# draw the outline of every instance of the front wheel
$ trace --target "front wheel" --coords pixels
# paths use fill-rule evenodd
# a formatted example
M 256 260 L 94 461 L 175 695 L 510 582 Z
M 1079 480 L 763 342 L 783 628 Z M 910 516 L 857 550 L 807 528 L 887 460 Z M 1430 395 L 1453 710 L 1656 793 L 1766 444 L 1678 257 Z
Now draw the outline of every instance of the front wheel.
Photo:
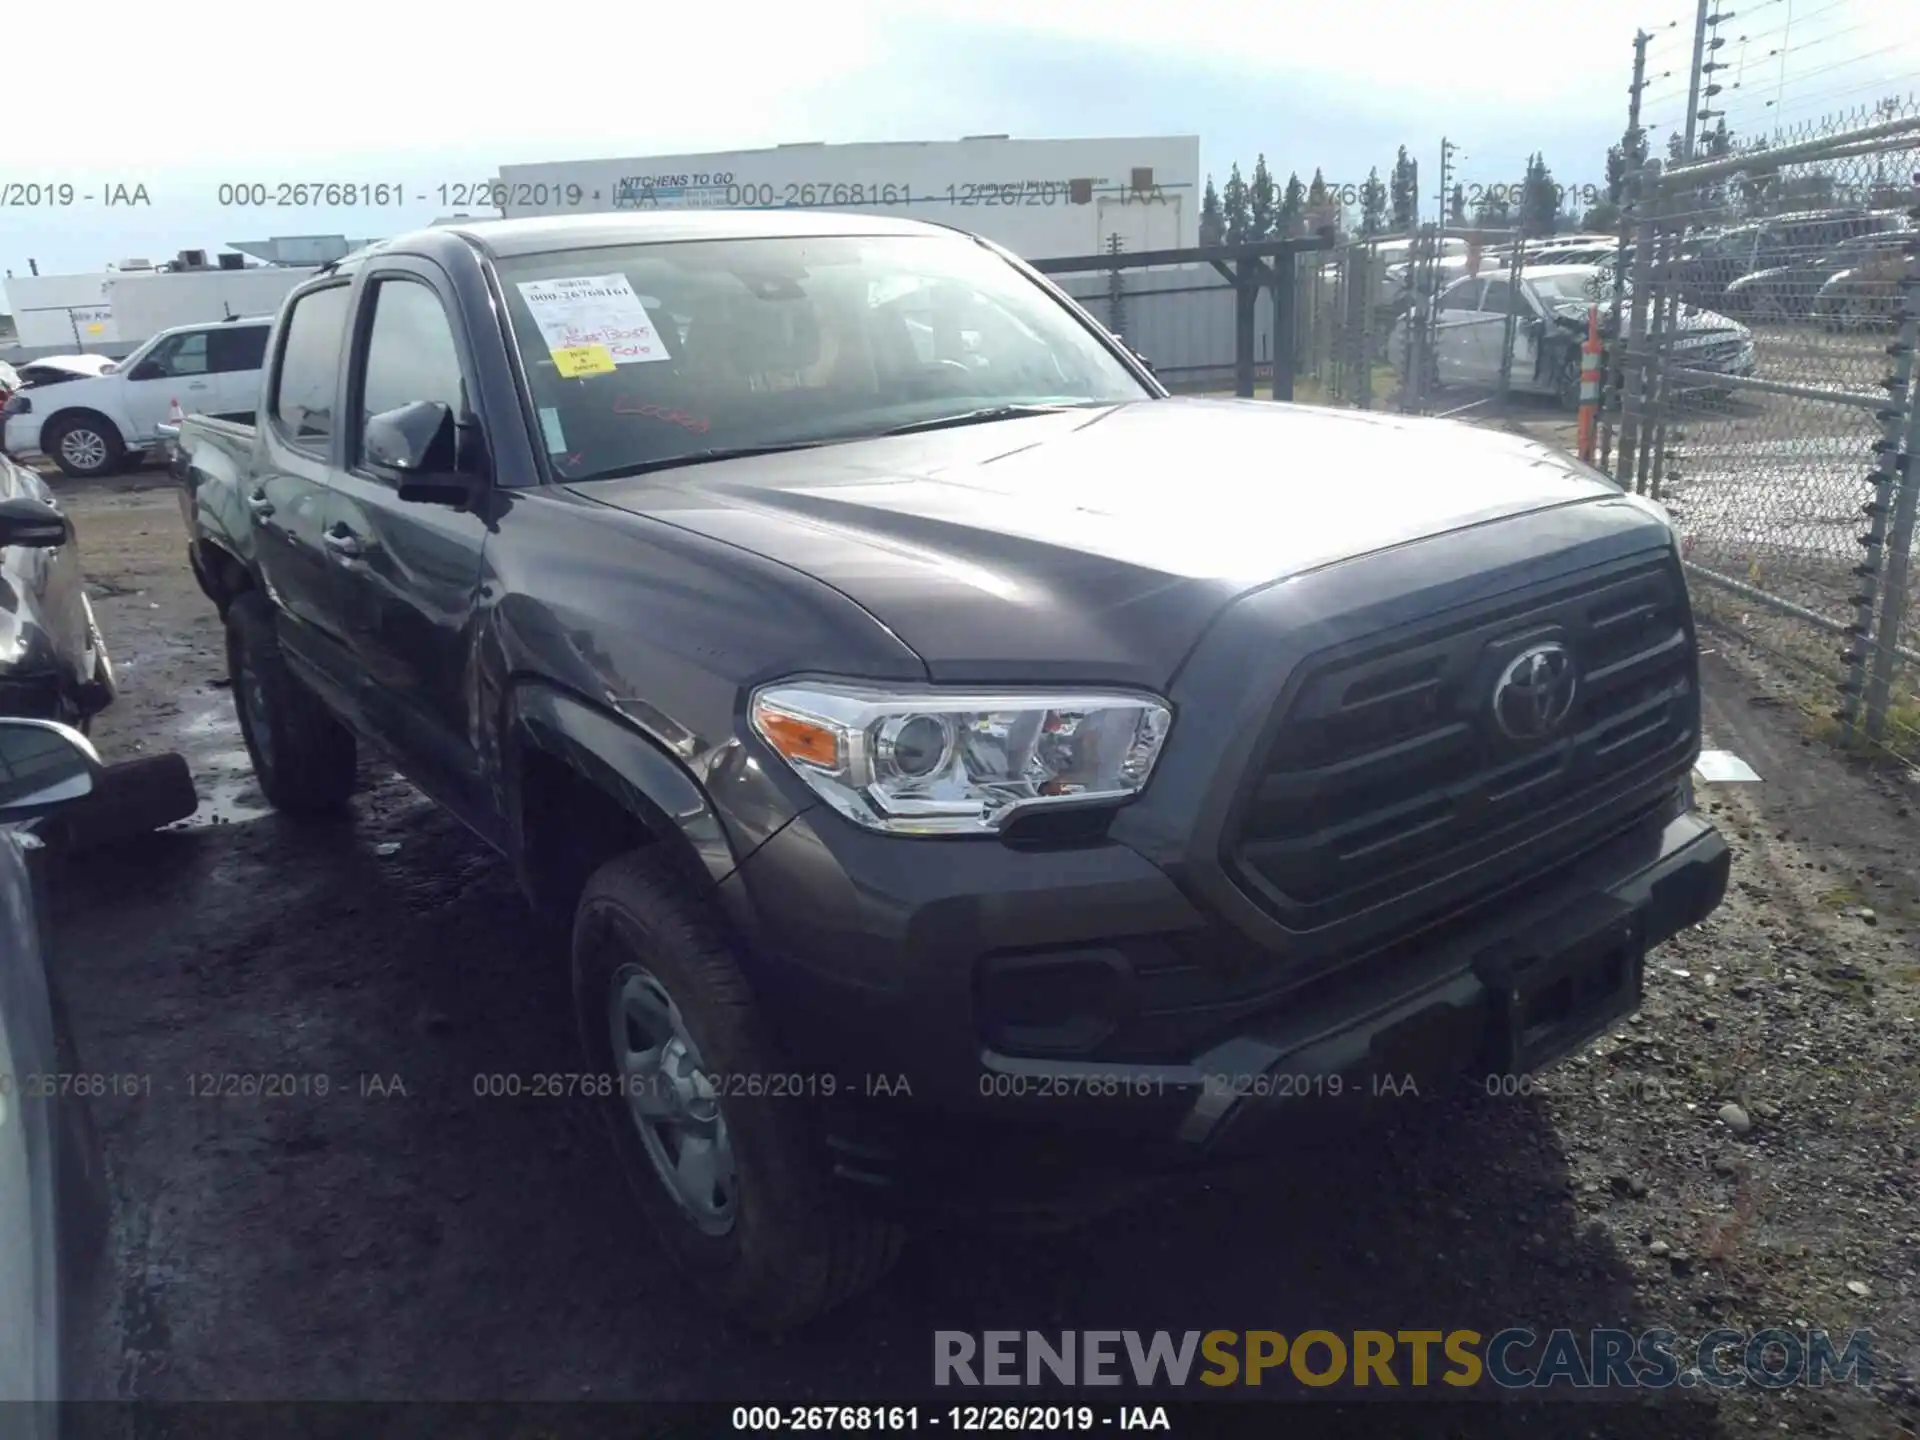
M 593 874 L 577 905 L 571 945 L 575 1012 L 587 1073 L 610 1077 L 611 1093 L 599 1101 L 621 1171 L 641 1211 L 691 1284 L 721 1313 L 750 1329 L 778 1334 L 803 1324 L 879 1281 L 897 1257 L 903 1236 L 896 1226 L 858 1213 L 834 1189 L 813 1137 L 812 1098 L 768 1094 L 772 1081 L 789 1075 L 729 943 L 706 906 L 661 856 L 644 850 L 617 857 Z
M 325 813 L 341 809 L 356 783 L 356 744 L 353 736 L 289 670 L 281 652 L 270 605 L 262 593 L 248 590 L 236 599 L 227 612 L 227 646 L 230 682 L 243 739 L 262 793 L 275 808 L 295 814 Z
M 98 416 L 83 415 L 60 422 L 46 439 L 44 446 L 64 473 L 72 478 L 89 479 L 115 471 L 122 464 L 126 453 L 123 438 L 111 423 Z

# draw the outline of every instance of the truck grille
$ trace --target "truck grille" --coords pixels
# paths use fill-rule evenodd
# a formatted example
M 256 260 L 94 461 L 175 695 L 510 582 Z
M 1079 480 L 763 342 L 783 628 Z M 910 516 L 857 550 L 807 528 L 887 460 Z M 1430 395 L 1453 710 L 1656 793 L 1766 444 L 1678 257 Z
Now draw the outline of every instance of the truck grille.
M 1439 617 L 1400 635 L 1379 637 L 1308 660 L 1287 696 L 1274 738 L 1248 777 L 1223 859 L 1239 885 L 1290 930 L 1306 934 L 1350 919 L 1374 905 L 1420 895 L 1417 911 L 1434 914 L 1519 882 L 1604 839 L 1674 783 L 1693 760 L 1698 724 L 1696 664 L 1683 581 L 1669 559 Z M 1493 720 L 1492 693 L 1507 662 L 1533 644 L 1556 640 L 1571 651 L 1579 676 L 1572 710 L 1551 737 L 1531 745 L 1511 741 Z

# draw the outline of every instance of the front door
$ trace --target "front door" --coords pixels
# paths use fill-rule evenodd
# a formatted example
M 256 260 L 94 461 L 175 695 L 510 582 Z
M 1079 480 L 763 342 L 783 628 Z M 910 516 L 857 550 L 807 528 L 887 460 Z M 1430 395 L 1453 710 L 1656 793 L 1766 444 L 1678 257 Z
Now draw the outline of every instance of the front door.
M 186 331 L 163 338 L 128 375 L 123 386 L 124 403 L 130 430 L 125 438 L 130 447 L 145 447 L 157 439 L 156 426 L 167 419 L 176 401 L 183 413 L 215 413 L 218 409 L 214 379 L 209 368 L 209 339 L 207 330 Z
M 363 277 L 349 390 L 353 423 L 326 533 L 368 723 L 417 785 L 486 832 L 491 809 L 482 786 L 469 688 L 476 597 L 487 530 L 486 506 L 399 497 L 399 477 L 366 461 L 365 428 L 369 418 L 416 402 L 439 402 L 473 434 L 466 342 L 444 273 L 428 262 L 397 258 Z
M 324 540 L 331 493 L 329 481 L 339 417 L 334 413 L 350 294 L 349 283 L 343 281 L 299 295 L 287 317 L 266 412 L 258 418 L 262 433 L 257 468 L 242 484 L 254 531 L 256 561 L 273 607 L 283 648 L 305 678 L 344 708 L 354 703 L 350 658 L 342 633 L 333 569 Z

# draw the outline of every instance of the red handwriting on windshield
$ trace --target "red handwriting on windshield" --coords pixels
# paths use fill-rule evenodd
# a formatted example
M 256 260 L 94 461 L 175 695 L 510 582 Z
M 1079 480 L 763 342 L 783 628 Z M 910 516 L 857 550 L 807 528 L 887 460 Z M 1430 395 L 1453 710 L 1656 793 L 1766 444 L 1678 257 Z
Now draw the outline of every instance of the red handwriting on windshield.
M 710 428 L 709 422 L 705 419 L 690 415 L 681 410 L 650 403 L 642 403 L 623 396 L 615 399 L 613 407 L 616 413 L 651 418 L 678 425 L 696 434 L 706 434 Z

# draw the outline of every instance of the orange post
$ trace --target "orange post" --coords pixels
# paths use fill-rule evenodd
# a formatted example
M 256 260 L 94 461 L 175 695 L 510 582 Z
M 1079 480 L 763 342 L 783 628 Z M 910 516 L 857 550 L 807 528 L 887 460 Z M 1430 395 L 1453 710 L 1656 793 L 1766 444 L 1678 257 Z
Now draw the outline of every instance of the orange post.
M 1581 387 L 1578 426 L 1578 454 L 1583 461 L 1591 463 L 1594 457 L 1602 349 L 1599 337 L 1597 306 L 1590 306 L 1587 338 L 1582 349 Z

